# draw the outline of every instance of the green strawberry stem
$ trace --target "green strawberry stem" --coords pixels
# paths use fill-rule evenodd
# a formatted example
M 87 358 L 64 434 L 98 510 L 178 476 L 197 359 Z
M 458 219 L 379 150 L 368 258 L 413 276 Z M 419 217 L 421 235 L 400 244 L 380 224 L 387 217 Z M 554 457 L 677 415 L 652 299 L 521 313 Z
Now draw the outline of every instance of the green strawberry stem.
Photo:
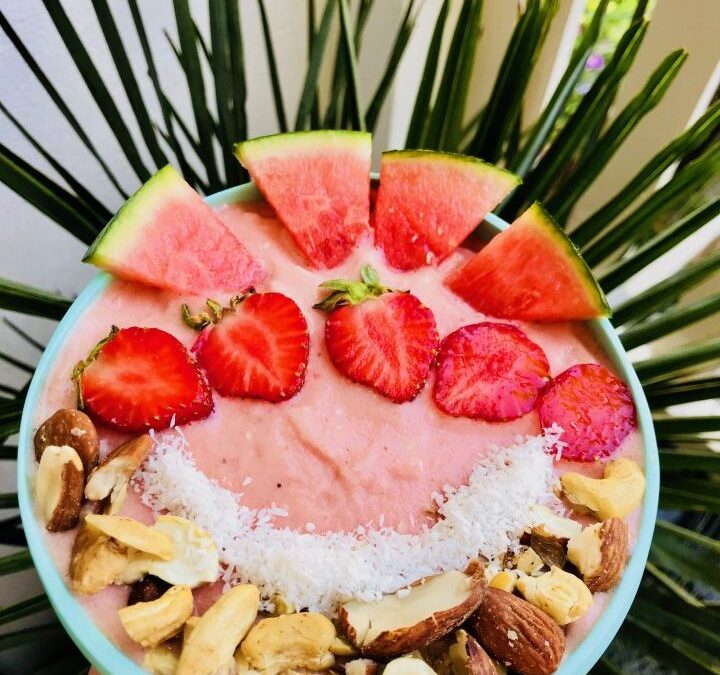
M 330 312 L 340 306 L 351 304 L 352 305 L 359 304 L 367 300 L 392 291 L 380 283 L 377 271 L 370 265 L 364 265 L 360 271 L 361 281 L 355 281 L 339 279 L 332 280 L 322 283 L 319 287 L 323 289 L 328 289 L 332 291 L 327 297 L 312 307 L 316 309 Z
M 85 360 L 81 360 L 74 366 L 71 377 L 76 387 L 77 405 L 79 410 L 84 409 L 84 404 L 80 380 L 84 371 L 97 357 L 103 347 L 111 341 L 115 337 L 119 330 L 118 326 L 112 325 L 110 333 L 96 344 L 90 352 Z
M 222 318 L 225 312 L 234 310 L 238 306 L 251 294 L 255 292 L 252 288 L 245 294 L 232 296 L 229 301 L 228 307 L 224 307 L 215 300 L 208 298 L 206 302 L 207 309 L 193 314 L 188 304 L 184 302 L 181 307 L 181 314 L 183 322 L 189 327 L 195 330 L 200 331 L 210 325 L 218 323 Z

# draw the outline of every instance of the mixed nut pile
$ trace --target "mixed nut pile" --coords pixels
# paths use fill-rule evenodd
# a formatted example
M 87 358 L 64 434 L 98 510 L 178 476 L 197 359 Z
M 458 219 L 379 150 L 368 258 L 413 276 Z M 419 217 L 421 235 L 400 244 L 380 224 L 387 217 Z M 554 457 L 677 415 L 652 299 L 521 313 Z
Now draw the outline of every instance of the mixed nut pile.
M 641 504 L 645 482 L 640 466 L 625 457 L 606 463 L 603 479 L 568 472 L 560 478 L 558 492 L 572 510 L 598 521 L 586 527 L 541 505 L 532 508 L 530 530 L 524 534 L 519 550 L 494 561 L 472 561 L 464 571 L 449 571 L 422 579 L 375 602 L 351 600 L 340 605 L 334 621 L 319 613 L 299 611 L 279 595 L 271 599 L 274 613 L 263 612 L 259 590 L 252 584 L 240 584 L 221 595 L 202 616 L 195 616 L 192 588 L 215 581 L 221 573 L 216 545 L 209 534 L 187 519 L 161 514 L 152 526 L 118 515 L 132 477 L 152 448 L 152 439 L 146 434 L 124 443 L 100 461 L 98 436 L 92 421 L 80 411 L 63 408 L 42 424 L 35 435 L 35 451 L 39 464 L 36 481 L 36 505 L 49 532 L 77 529 L 68 572 L 73 589 L 81 594 L 95 594 L 113 583 L 131 585 L 127 606 L 119 610 L 119 620 L 129 636 L 145 650 L 143 668 L 156 675 L 203 675 L 259 672 L 269 675 L 298 671 L 343 671 L 348 675 L 427 675 L 492 675 L 509 671 L 525 675 L 548 675 L 556 670 L 565 654 L 565 626 L 587 614 L 595 593 L 611 590 L 621 579 L 628 557 L 628 530 L 624 518 Z

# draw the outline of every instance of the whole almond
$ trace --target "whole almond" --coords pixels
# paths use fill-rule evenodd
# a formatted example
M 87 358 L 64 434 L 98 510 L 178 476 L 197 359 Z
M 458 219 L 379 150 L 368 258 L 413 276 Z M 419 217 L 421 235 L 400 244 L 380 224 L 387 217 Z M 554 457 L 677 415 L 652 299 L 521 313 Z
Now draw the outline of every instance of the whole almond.
M 568 554 L 571 561 L 579 569 L 588 588 L 593 592 L 608 591 L 619 583 L 626 565 L 628 557 L 628 529 L 626 523 L 620 518 L 611 518 L 603 522 L 589 526 L 578 535 L 570 540 L 568 547 Z
M 477 612 L 469 620 L 469 629 L 481 645 L 494 657 L 521 675 L 549 675 L 557 669 L 565 650 L 565 636 L 561 628 L 545 613 L 528 602 L 510 593 L 489 587 Z
M 79 520 L 83 497 L 84 479 L 84 472 L 81 458 L 71 446 L 48 446 L 40 461 L 35 483 L 35 501 L 43 519 L 47 530 L 53 532 L 69 530 L 75 527 Z
M 38 429 L 34 438 L 34 447 L 36 459 L 39 462 L 44 451 L 48 446 L 70 446 L 78 453 L 83 464 L 85 475 L 88 475 L 97 464 L 99 453 L 99 443 L 97 431 L 93 423 L 85 413 L 74 409 L 60 409 L 44 422 Z

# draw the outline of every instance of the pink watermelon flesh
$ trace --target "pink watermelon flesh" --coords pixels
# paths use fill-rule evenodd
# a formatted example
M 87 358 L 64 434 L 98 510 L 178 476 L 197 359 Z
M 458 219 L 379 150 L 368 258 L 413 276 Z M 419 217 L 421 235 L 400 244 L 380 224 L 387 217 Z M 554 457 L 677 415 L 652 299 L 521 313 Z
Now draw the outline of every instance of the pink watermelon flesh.
M 389 263 L 397 269 L 410 270 L 441 261 L 456 249 L 481 222 L 484 218 L 519 182 L 516 176 L 474 158 L 437 152 L 409 150 L 383 153 L 381 165 L 381 178 L 374 219 L 376 245 L 382 248 Z
M 540 204 L 534 204 L 504 231 L 497 235 L 480 251 L 463 266 L 451 274 L 446 281 L 448 286 L 476 310 L 495 317 L 534 321 L 582 320 L 609 315 L 609 309 L 603 293 L 589 269 L 569 239 L 555 224 Z
M 120 278 L 152 286 L 196 294 L 211 292 L 238 293 L 256 285 L 264 278 L 264 272 L 242 244 L 204 201 L 180 176 L 172 167 L 168 166 L 158 172 L 130 198 L 106 227 L 83 259 Z
M 339 131 L 317 131 L 285 134 L 260 138 L 238 144 L 235 150 L 236 155 L 249 172 L 252 179 L 290 233 L 298 247 L 315 268 L 332 268 L 345 260 L 369 229 L 369 203 L 371 135 L 363 132 Z

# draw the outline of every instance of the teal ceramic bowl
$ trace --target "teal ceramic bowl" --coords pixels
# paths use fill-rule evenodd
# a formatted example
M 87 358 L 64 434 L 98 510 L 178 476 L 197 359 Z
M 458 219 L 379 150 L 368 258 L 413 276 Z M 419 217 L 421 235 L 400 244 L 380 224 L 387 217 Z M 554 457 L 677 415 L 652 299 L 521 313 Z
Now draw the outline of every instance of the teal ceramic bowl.
M 103 675 L 141 675 L 144 671 L 125 655 L 100 631 L 69 590 L 44 545 L 42 530 L 36 518 L 30 480 L 34 460 L 33 441 L 33 421 L 40 396 L 55 361 L 72 335 L 73 329 L 82 315 L 96 300 L 110 281 L 107 274 L 98 274 L 81 293 L 57 327 L 40 361 L 30 386 L 24 408 L 20 432 L 18 456 L 18 476 L 19 504 L 24 530 L 35 566 L 57 616 L 78 647 Z M 564 660 L 556 675 L 583 675 L 589 671 L 606 649 L 621 625 L 633 601 L 641 579 L 651 542 L 656 517 L 659 486 L 659 465 L 656 441 L 647 401 L 637 376 L 610 322 L 604 319 L 588 322 L 590 330 L 632 392 L 637 410 L 639 427 L 643 442 L 647 486 L 642 508 L 641 524 L 636 545 L 621 582 L 614 592 L 606 610 L 583 641 Z M 210 205 L 216 206 L 260 199 L 256 189 L 250 184 L 223 191 L 208 198 Z M 491 229 L 503 230 L 508 224 L 494 216 L 488 216 L 487 221 Z

